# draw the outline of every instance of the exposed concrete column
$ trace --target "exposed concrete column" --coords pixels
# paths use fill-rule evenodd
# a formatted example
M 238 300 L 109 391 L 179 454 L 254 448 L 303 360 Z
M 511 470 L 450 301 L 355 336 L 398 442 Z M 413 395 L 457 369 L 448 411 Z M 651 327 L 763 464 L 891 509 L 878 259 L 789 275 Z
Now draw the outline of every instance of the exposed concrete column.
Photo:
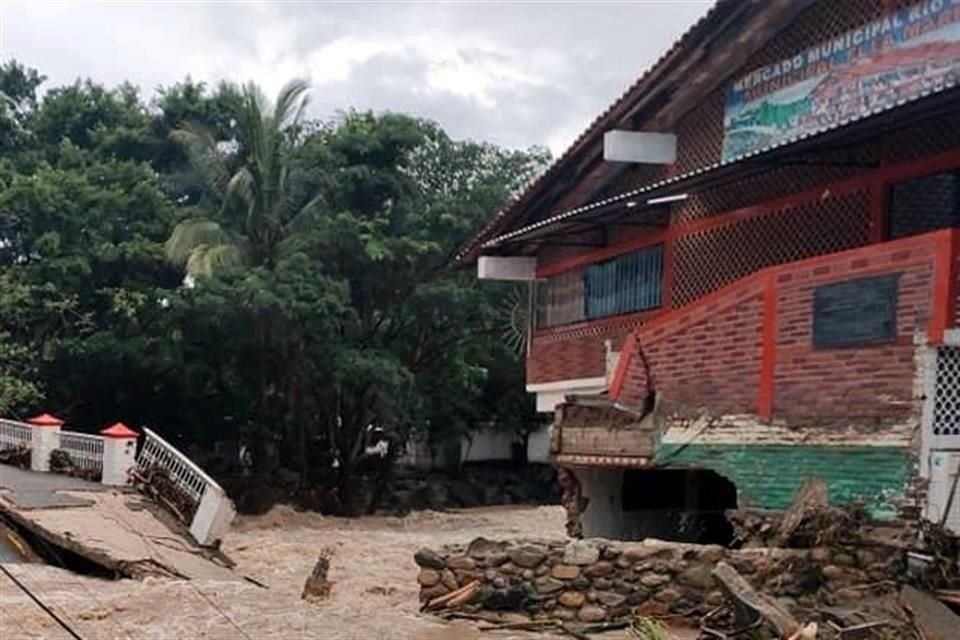
M 31 470 L 45 472 L 49 471 L 50 454 L 60 446 L 60 430 L 65 422 L 49 414 L 42 414 L 31 418 L 27 422 L 32 426 L 31 433 L 32 438 L 31 447 Z
M 189 529 L 190 533 L 199 544 L 208 546 L 215 545 L 225 535 L 236 513 L 231 501 L 220 486 L 207 485 Z
M 579 516 L 584 537 L 629 538 L 622 508 L 623 470 L 615 468 L 591 468 L 589 469 L 579 469 L 575 472 L 580 484 L 583 498 L 583 506 Z
M 129 471 L 135 466 L 136 444 L 138 434 L 121 423 L 117 423 L 101 431 L 104 442 L 102 484 L 113 486 L 123 486 L 129 482 Z

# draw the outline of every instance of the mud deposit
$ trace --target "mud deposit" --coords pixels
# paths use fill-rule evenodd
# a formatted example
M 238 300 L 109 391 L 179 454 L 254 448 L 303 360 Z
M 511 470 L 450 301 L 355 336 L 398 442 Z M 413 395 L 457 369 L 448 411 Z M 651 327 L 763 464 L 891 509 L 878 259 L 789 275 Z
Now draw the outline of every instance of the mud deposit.
M 277 507 L 263 516 L 240 518 L 223 547 L 238 564 L 237 571 L 270 586 L 267 590 L 245 581 L 196 580 L 187 582 L 152 578 L 112 582 L 81 576 L 49 566 L 20 564 L 6 566 L 68 622 L 86 640 L 203 638 L 229 640 L 244 638 L 403 640 L 472 640 L 545 639 L 554 637 L 542 634 L 478 632 L 471 624 L 449 624 L 419 613 L 414 551 L 423 546 L 434 547 L 449 543 L 465 543 L 477 536 L 562 538 L 564 515 L 561 507 L 488 507 L 450 513 L 420 512 L 401 518 L 370 517 L 352 520 L 296 512 L 286 507 Z M 60 639 L 70 637 L 22 593 L 10 580 L 0 574 L 0 635 L 6 640 L 31 638 Z M 329 577 L 334 582 L 330 599 L 310 605 L 299 599 L 303 584 L 323 546 L 334 548 Z

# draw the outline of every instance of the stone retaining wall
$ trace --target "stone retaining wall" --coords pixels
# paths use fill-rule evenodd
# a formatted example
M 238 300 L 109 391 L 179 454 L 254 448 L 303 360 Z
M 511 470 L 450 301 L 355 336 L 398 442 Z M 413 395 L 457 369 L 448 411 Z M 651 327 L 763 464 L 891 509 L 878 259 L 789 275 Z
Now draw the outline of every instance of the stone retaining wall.
M 885 549 L 822 548 L 808 549 L 773 548 L 730 550 L 719 546 L 670 543 L 651 540 L 630 543 L 601 540 L 494 542 L 479 537 L 466 546 L 449 546 L 438 552 L 423 548 L 414 556 L 419 568 L 420 601 L 428 601 L 477 580 L 483 585 L 470 604 L 470 609 L 523 612 L 533 618 L 552 618 L 596 622 L 615 619 L 634 611 L 651 616 L 673 615 L 698 618 L 725 601 L 710 573 L 717 563 L 725 559 L 757 588 L 773 596 L 792 599 L 799 607 L 852 602 L 865 596 L 863 585 L 882 583 L 897 575 L 902 559 Z

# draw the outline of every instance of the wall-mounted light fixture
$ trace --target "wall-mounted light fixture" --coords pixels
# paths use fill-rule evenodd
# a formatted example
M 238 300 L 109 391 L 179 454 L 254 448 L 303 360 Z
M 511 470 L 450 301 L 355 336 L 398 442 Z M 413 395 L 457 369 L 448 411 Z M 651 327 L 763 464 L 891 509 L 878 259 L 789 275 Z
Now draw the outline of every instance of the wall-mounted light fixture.
M 685 193 L 683 194 L 679 194 L 648 199 L 647 202 L 648 205 L 662 204 L 686 200 L 689 196 Z

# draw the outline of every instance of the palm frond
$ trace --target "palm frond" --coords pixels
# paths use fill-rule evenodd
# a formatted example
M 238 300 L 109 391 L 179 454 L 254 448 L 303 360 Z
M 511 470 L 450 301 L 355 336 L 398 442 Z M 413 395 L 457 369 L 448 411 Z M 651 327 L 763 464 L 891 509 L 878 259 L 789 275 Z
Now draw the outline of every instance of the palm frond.
M 247 264 L 247 255 L 241 245 L 230 243 L 206 244 L 197 246 L 191 254 L 186 264 L 187 275 L 194 278 L 211 275 L 215 271 L 233 267 L 238 267 Z
M 305 204 L 286 222 L 285 227 L 290 230 L 296 230 L 301 228 L 305 221 L 309 219 L 309 214 L 316 210 L 319 205 L 324 201 L 324 194 L 321 192 L 316 195 Z
M 202 124 L 196 122 L 186 121 L 179 124 L 177 128 L 170 133 L 170 138 L 175 142 L 183 146 L 187 153 L 191 165 L 201 178 L 203 182 L 215 195 L 220 196 L 225 188 L 229 177 L 225 159 L 217 147 L 217 141 L 210 130 Z
M 257 185 L 256 180 L 249 168 L 245 166 L 240 168 L 232 177 L 227 185 L 227 193 L 240 199 L 246 204 L 248 211 L 256 208 L 257 190 Z
M 306 93 L 309 89 L 308 83 L 302 79 L 293 79 L 283 87 L 278 95 L 274 108 L 273 120 L 277 129 L 281 130 L 298 123 L 308 102 Z
M 241 137 L 247 146 L 249 155 L 247 160 L 256 163 L 258 159 L 264 157 L 266 142 L 264 116 L 266 100 L 258 86 L 251 82 L 244 86 L 241 97 L 240 106 L 237 116 Z
M 225 231 L 217 222 L 203 218 L 183 220 L 174 229 L 171 235 L 165 244 L 165 251 L 167 259 L 176 266 L 181 267 L 187 264 L 196 248 L 201 246 L 221 244 L 228 240 L 228 235 Z

